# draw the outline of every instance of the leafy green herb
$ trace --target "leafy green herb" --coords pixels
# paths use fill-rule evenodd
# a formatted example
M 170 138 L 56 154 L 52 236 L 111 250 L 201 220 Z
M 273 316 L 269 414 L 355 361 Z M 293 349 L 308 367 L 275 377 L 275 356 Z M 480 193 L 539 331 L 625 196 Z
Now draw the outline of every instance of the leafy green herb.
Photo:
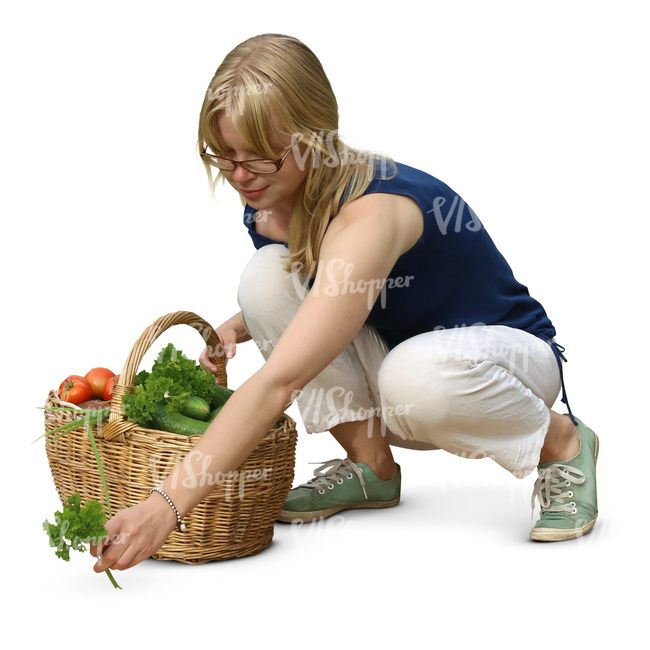
M 134 379 L 134 386 L 136 386 L 144 384 L 150 373 L 145 370 L 143 370 L 137 374 Z
M 122 401 L 125 416 L 131 421 L 144 426 L 150 426 L 157 403 L 164 403 L 168 413 L 180 412 L 191 396 L 198 396 L 211 403 L 215 396 L 217 390 L 214 377 L 208 369 L 189 359 L 170 343 L 159 353 L 150 373 L 143 371 L 137 374 L 134 384 L 134 391 L 123 396 Z
M 84 552 L 83 542 L 97 543 L 106 536 L 107 532 L 103 526 L 104 518 L 103 508 L 98 501 L 89 500 L 83 509 L 80 505 L 81 496 L 77 494 L 70 497 L 64 506 L 63 513 L 56 511 L 55 516 L 56 526 L 50 524 L 47 520 L 42 524 L 50 539 L 50 545 L 59 547 L 55 555 L 69 562 L 69 548 Z M 54 411 L 68 411 L 84 413 L 83 417 L 63 425 L 37 438 L 47 437 L 46 444 L 85 424 L 87 433 L 97 462 L 110 517 L 112 517 L 110 501 L 106 480 L 94 435 L 92 429 L 92 425 L 101 425 L 102 419 L 108 419 L 111 409 L 97 410 L 88 410 L 54 407 L 49 408 Z M 115 588 L 120 588 L 109 569 L 106 569 L 106 574 Z M 69 539 L 70 545 L 65 542 L 64 535 Z M 51 437 L 57 432 L 61 432 L 55 437 Z
M 75 494 L 69 497 L 63 508 L 63 512 L 57 511 L 55 515 L 56 525 L 50 524 L 47 520 L 43 523 L 43 527 L 49 535 L 51 547 L 58 547 L 55 555 L 66 561 L 70 561 L 69 548 L 82 552 L 86 551 L 83 543 L 97 543 L 107 535 L 104 525 L 104 514 L 102 504 L 95 500 L 89 500 L 84 507 L 81 507 L 81 498 L 79 494 Z
M 108 535 L 104 525 L 105 518 L 103 508 L 100 502 L 95 500 L 90 500 L 82 507 L 80 494 L 73 494 L 67 500 L 63 507 L 63 511 L 55 511 L 55 525 L 46 520 L 42 524 L 49 538 L 50 547 L 57 547 L 56 555 L 65 561 L 70 562 L 70 549 L 82 552 L 86 550 L 84 544 L 98 544 Z M 120 589 L 108 568 L 106 572 L 115 587 Z

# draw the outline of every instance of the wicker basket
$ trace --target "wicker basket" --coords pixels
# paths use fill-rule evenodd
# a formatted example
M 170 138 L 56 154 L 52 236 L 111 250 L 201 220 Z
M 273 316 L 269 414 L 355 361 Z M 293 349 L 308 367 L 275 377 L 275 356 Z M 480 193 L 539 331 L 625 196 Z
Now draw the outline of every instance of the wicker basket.
M 280 418 L 281 426 L 269 431 L 258 446 L 239 468 L 183 518 L 189 529 L 184 532 L 173 531 L 161 549 L 151 557 L 160 560 L 173 560 L 190 564 L 200 564 L 213 560 L 224 560 L 257 554 L 271 544 L 276 520 L 293 482 L 297 434 L 295 422 L 284 413 Z M 221 385 L 227 386 L 225 359 L 217 354 L 221 347 L 219 338 L 207 322 L 191 312 L 175 312 L 162 317 L 147 328 L 130 351 L 113 395 L 109 422 L 92 427 L 106 478 L 113 513 L 148 499 L 150 490 L 170 474 L 199 440 L 198 436 L 191 437 L 147 429 L 127 420 L 122 413 L 122 395 L 133 390 L 133 380 L 144 355 L 161 333 L 173 325 L 188 324 L 200 332 L 212 354 L 211 358 L 217 367 L 217 376 Z M 97 463 L 85 427 L 82 425 L 46 445 L 46 452 L 56 488 L 63 504 L 71 494 L 80 493 L 83 502 L 92 499 L 100 501 L 108 511 Z M 51 410 L 52 406 L 66 405 L 58 399 L 56 391 L 50 391 L 45 406 L 45 431 L 49 431 L 77 417 L 73 412 Z

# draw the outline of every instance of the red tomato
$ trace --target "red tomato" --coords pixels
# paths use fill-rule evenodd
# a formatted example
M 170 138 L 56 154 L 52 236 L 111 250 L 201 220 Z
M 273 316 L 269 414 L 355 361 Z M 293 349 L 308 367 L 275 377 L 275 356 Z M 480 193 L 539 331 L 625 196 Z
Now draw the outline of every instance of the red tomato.
M 114 386 L 118 381 L 121 375 L 113 376 L 109 378 L 104 389 L 103 398 L 104 401 L 109 401 L 112 399 L 112 395 Z
M 84 377 L 76 375 L 70 375 L 61 383 L 59 390 L 59 397 L 64 401 L 72 403 L 77 405 L 92 398 L 92 389 L 89 383 Z
M 95 398 L 102 398 L 106 384 L 110 378 L 114 376 L 113 372 L 106 368 L 101 367 L 97 367 L 88 372 L 85 376 L 85 378 L 91 386 L 92 392 L 92 396 Z

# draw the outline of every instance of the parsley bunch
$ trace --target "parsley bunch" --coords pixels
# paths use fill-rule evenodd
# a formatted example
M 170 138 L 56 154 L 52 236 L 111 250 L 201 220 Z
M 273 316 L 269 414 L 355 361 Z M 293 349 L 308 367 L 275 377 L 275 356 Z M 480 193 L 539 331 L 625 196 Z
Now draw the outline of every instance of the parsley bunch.
M 50 524 L 48 520 L 43 521 L 43 527 L 49 538 L 50 547 L 57 547 L 56 555 L 65 561 L 70 562 L 70 549 L 82 552 L 86 550 L 84 544 L 98 544 L 108 535 L 104 525 L 104 512 L 101 503 L 95 500 L 89 500 L 83 508 L 81 504 L 81 498 L 79 494 L 73 494 L 67 500 L 62 511 L 56 511 L 54 516 L 56 525 Z M 106 572 L 114 587 L 119 588 L 108 568 Z
M 211 403 L 215 397 L 217 389 L 213 374 L 206 368 L 189 359 L 170 343 L 159 353 L 150 373 L 143 371 L 138 374 L 134 381 L 134 392 L 123 396 L 122 400 L 125 416 L 131 421 L 147 427 L 151 422 L 152 416 L 158 403 L 164 403 L 169 413 L 180 411 L 192 395 L 200 397 Z
M 79 494 L 75 494 L 69 497 L 63 508 L 63 512 L 58 511 L 54 514 L 57 525 L 50 524 L 46 519 L 42 526 L 48 534 L 51 547 L 57 547 L 56 555 L 66 561 L 70 561 L 69 552 L 71 548 L 81 552 L 85 551 L 84 543 L 97 543 L 107 535 L 104 525 L 104 513 L 101 503 L 95 500 L 89 500 L 82 509 L 81 504 L 81 498 Z

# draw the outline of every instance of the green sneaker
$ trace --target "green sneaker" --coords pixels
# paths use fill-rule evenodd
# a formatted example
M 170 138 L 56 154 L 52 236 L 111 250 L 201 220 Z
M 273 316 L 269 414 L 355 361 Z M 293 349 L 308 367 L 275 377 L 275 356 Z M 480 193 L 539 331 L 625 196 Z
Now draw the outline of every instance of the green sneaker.
M 555 461 L 538 464 L 539 476 L 535 484 L 531 501 L 531 505 L 534 512 L 535 496 L 540 500 L 540 517 L 529 535 L 531 539 L 539 541 L 561 541 L 579 537 L 590 531 L 594 525 L 598 514 L 596 480 L 596 465 L 599 448 L 599 440 L 596 434 L 576 417 L 580 438 L 580 451 L 574 458 L 564 461 Z
M 328 460 L 314 471 L 315 478 L 290 490 L 277 521 L 286 522 L 298 521 L 309 522 L 330 516 L 342 510 L 357 508 L 382 508 L 396 506 L 400 501 L 401 478 L 401 467 L 397 463 L 398 473 L 394 478 L 384 481 L 378 478 L 370 468 L 363 462 L 356 463 L 348 458 Z

